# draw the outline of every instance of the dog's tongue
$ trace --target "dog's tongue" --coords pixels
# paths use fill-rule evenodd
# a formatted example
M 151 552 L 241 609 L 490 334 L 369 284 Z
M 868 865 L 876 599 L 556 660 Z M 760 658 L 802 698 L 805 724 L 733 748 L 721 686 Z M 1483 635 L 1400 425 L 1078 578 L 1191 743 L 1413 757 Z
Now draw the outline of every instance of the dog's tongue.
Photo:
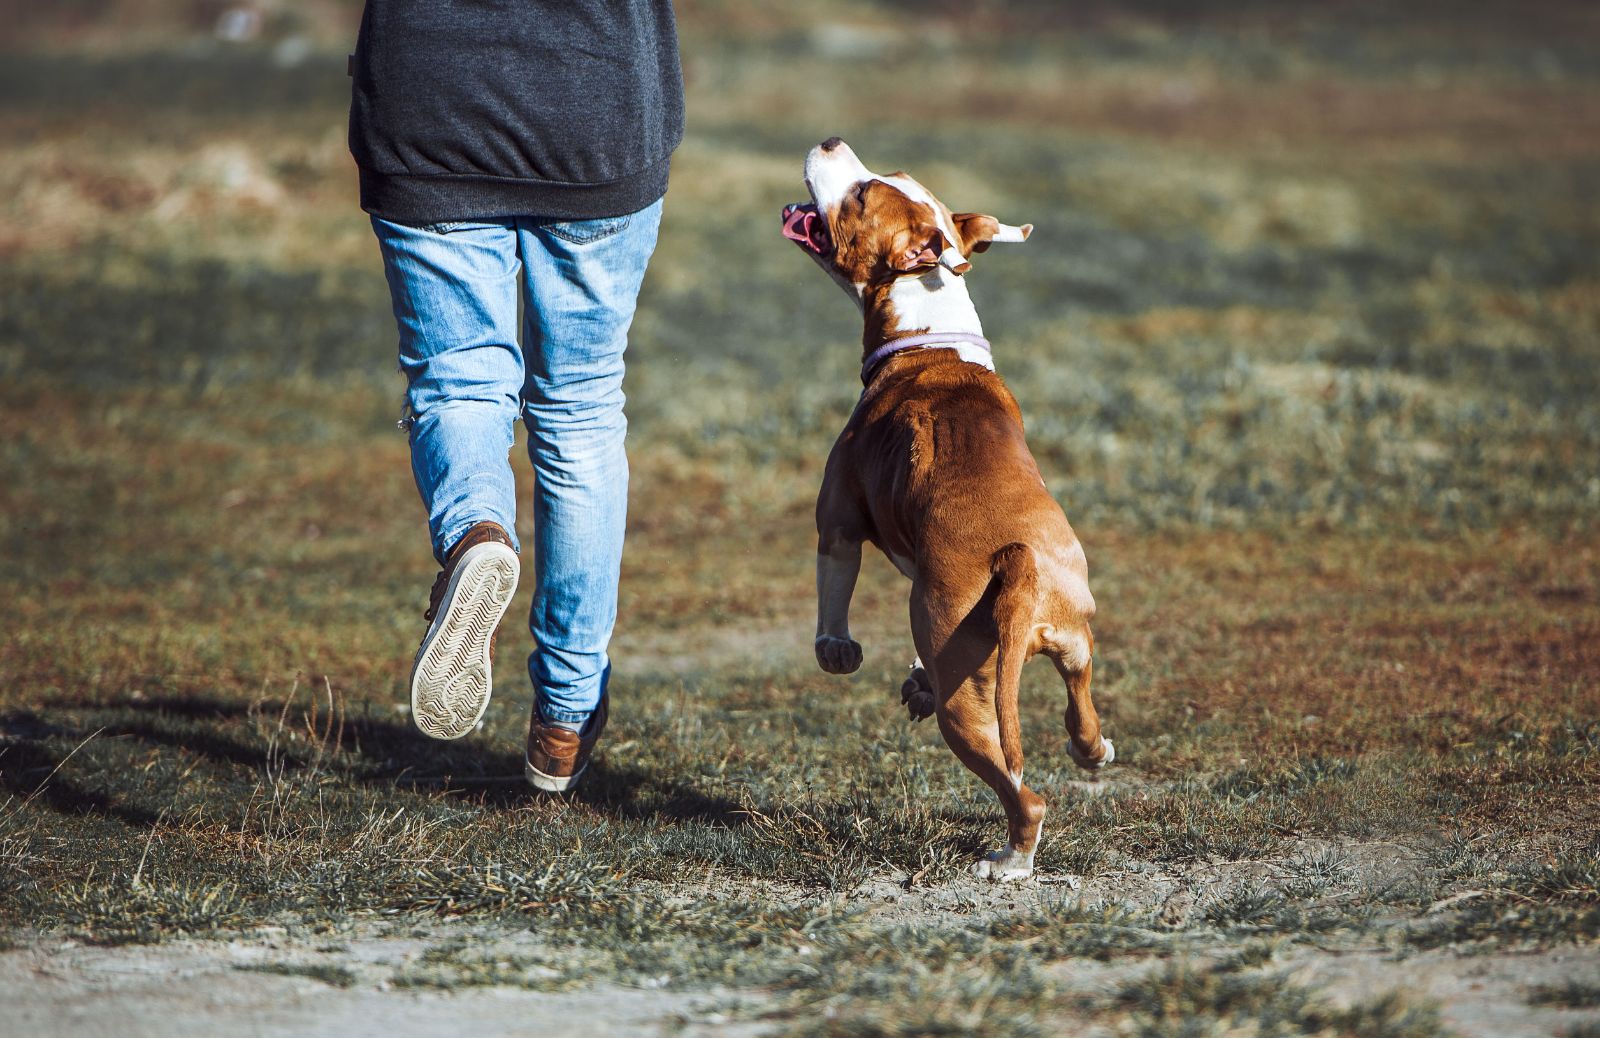
M 798 243 L 809 250 L 820 255 L 826 251 L 827 243 L 827 233 L 814 204 L 791 204 L 786 206 L 783 212 L 782 232 L 785 237 Z

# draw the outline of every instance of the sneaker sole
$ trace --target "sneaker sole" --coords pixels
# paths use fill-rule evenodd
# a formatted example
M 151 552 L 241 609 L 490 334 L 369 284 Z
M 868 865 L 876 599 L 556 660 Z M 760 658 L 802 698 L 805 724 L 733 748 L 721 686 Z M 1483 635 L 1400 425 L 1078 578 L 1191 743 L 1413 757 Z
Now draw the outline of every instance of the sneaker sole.
M 548 775 L 537 769 L 529 762 L 525 760 L 525 777 L 530 784 L 541 791 L 550 792 L 565 792 L 575 787 L 586 771 L 588 762 L 573 775 L 565 777 L 559 777 Z
M 443 740 L 457 739 L 473 731 L 487 708 L 492 692 L 491 639 L 515 592 L 521 569 L 517 554 L 508 545 L 492 542 L 471 547 L 461 558 L 444 595 L 437 614 L 417 651 L 411 678 L 412 722 L 426 735 Z

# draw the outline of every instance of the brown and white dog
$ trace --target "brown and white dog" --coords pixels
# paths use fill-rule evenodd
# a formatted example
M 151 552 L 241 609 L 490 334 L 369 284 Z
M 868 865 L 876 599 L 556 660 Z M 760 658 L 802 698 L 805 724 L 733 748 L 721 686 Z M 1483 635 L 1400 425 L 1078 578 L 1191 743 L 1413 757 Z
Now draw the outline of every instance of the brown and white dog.
M 1008 226 L 983 213 L 954 213 L 904 172 L 880 176 L 865 168 L 842 139 L 830 138 L 807 154 L 804 179 L 813 201 L 784 208 L 783 228 L 855 301 L 864 314 L 862 396 L 829 456 L 817 507 L 818 664 L 828 673 L 850 674 L 862 664 L 862 647 L 849 636 L 848 613 L 865 541 L 877 545 L 912 583 L 910 617 L 917 658 L 901 695 L 914 721 L 933 714 L 948 745 L 999 796 L 1008 819 L 1008 843 L 978 863 L 977 874 L 999 881 L 1031 876 L 1046 804 L 1025 785 L 1017 697 L 1023 663 L 1037 652 L 1049 656 L 1068 687 L 1065 721 L 1074 762 L 1093 770 L 1113 761 L 1113 744 L 1102 736 L 1090 692 L 1094 602 L 1088 587 L 1085 554 L 1062 510 L 1048 492 L 1024 439 L 1019 407 L 991 365 L 987 343 L 963 279 L 972 258 L 995 242 L 1024 242 L 1033 228 Z

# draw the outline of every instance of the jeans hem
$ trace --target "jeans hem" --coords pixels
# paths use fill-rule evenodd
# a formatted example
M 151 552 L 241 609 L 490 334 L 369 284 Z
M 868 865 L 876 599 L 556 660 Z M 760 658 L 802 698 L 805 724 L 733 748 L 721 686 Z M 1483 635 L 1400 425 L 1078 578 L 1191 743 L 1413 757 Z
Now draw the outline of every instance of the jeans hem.
M 503 529 L 512 543 L 513 550 L 520 554 L 520 545 L 516 534 L 514 521 L 508 523 L 505 519 L 494 516 L 478 516 L 455 524 L 444 533 L 434 547 L 434 555 L 440 566 L 444 565 L 449 552 L 473 526 L 485 521 L 493 522 Z
M 581 724 L 587 721 L 598 708 L 598 702 L 595 707 L 587 711 L 560 710 L 548 708 L 542 704 L 536 704 L 535 709 L 539 718 L 546 723 L 556 722 L 572 724 Z

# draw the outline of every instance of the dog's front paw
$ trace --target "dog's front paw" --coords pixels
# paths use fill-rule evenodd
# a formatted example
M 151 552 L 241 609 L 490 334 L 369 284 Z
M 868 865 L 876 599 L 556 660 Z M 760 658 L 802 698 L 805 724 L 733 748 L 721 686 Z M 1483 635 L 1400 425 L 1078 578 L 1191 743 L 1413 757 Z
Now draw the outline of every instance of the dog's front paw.
M 1016 882 L 1028 879 L 1034 874 L 1032 853 L 1024 854 L 1008 845 L 991 853 L 976 863 L 973 870 L 975 876 L 994 882 Z
M 852 639 L 824 635 L 817 638 L 814 644 L 815 653 L 819 666 L 826 672 L 832 674 L 847 674 L 855 672 L 861 665 L 863 660 L 863 652 L 860 644 Z
M 1067 745 L 1069 754 L 1074 763 L 1080 768 L 1091 771 L 1100 770 L 1114 761 L 1115 757 L 1115 751 L 1111 740 L 1102 736 L 1103 754 L 1097 758 L 1081 754 L 1069 738 Z
M 920 660 L 913 664 L 909 675 L 900 690 L 903 705 L 907 708 L 911 720 L 915 722 L 926 718 L 934 713 L 936 701 L 931 681 L 926 669 L 921 667 Z

